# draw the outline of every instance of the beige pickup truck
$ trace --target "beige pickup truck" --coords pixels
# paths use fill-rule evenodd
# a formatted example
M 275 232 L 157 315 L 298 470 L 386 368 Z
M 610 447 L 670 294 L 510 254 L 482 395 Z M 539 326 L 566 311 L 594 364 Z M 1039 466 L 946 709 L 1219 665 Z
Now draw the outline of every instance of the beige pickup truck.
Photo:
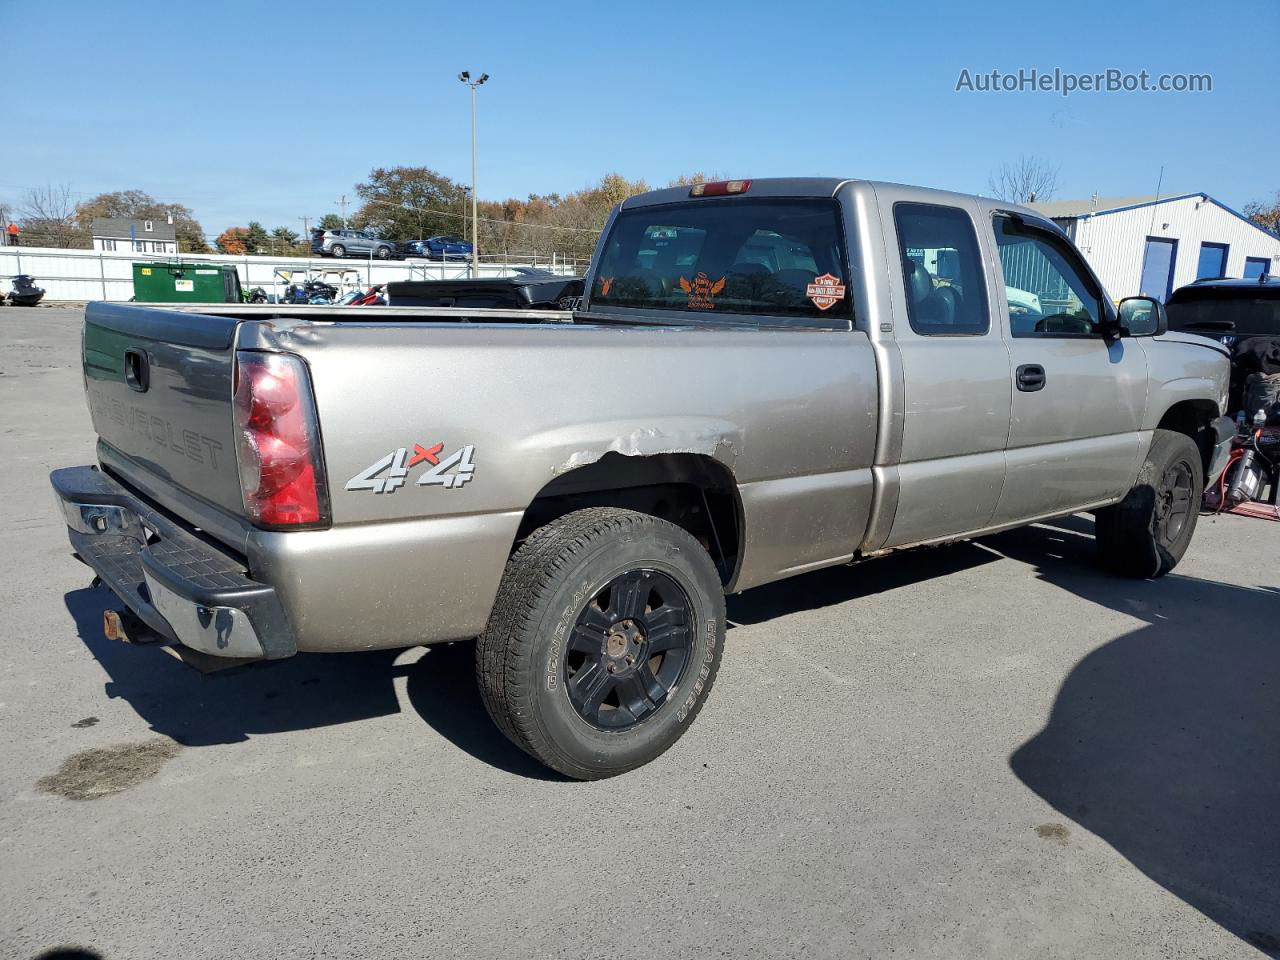
M 96 464 L 52 473 L 74 550 L 121 599 L 114 630 L 170 644 L 189 658 L 244 663 L 298 653 L 400 647 L 477 638 L 477 677 L 488 709 L 502 732 L 535 757 L 572 778 L 610 777 L 651 760 L 678 740 L 705 702 L 723 653 L 726 593 L 900 549 L 967 538 L 1078 511 L 1095 512 L 1101 560 L 1123 574 L 1155 578 L 1175 566 L 1193 536 L 1203 484 L 1233 427 L 1221 418 L 1229 370 L 1224 348 L 1206 338 L 1167 332 L 1162 305 L 1137 297 L 1114 304 L 1062 231 L 1030 210 L 972 196 L 858 180 L 782 179 L 709 183 L 634 196 L 613 212 L 598 245 L 580 309 L 570 312 L 213 305 L 194 311 L 99 303 L 86 310 L 83 360 L 89 406 L 99 439 Z

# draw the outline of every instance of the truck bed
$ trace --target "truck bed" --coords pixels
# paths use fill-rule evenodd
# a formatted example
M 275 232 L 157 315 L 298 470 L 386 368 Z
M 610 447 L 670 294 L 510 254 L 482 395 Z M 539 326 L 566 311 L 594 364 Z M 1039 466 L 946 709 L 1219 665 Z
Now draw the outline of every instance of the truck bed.
M 471 637 L 482 628 L 527 507 L 548 490 L 568 491 L 585 470 L 616 470 L 621 483 L 666 483 L 646 467 L 673 456 L 706 461 L 728 477 L 749 535 L 731 582 L 742 588 L 849 558 L 862 542 L 871 506 L 878 397 L 875 357 L 864 333 L 853 331 L 602 323 L 563 312 L 506 311 L 229 305 L 173 310 L 93 303 L 86 312 L 85 358 L 89 397 L 104 472 L 244 557 L 249 575 L 277 585 L 303 649 L 348 649 L 357 635 L 363 647 L 407 643 L 402 603 L 425 601 L 432 613 L 411 628 L 418 642 Z M 239 488 L 232 409 L 235 351 L 290 352 L 306 362 L 315 399 L 332 515 L 329 529 L 287 533 L 259 529 L 246 519 Z M 399 451 L 420 449 L 444 459 L 466 453 L 474 471 L 463 483 L 449 484 L 450 469 L 424 481 L 428 463 L 419 461 L 403 482 L 382 491 L 376 466 Z M 151 360 L 149 388 L 140 392 L 125 381 L 123 354 L 142 350 Z M 343 588 L 355 563 L 380 589 L 354 596 Z

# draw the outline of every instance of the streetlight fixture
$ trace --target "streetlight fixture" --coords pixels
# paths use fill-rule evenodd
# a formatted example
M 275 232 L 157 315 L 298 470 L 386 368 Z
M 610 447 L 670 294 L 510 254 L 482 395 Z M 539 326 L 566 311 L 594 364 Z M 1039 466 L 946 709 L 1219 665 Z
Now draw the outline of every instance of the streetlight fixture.
M 471 188 L 472 238 L 472 264 L 471 273 L 473 277 L 477 275 L 479 250 L 478 239 L 478 214 L 476 184 L 477 167 L 476 152 L 476 89 L 490 78 L 486 72 L 473 81 L 469 71 L 461 71 L 457 78 L 470 88 L 471 96 L 472 181 Z

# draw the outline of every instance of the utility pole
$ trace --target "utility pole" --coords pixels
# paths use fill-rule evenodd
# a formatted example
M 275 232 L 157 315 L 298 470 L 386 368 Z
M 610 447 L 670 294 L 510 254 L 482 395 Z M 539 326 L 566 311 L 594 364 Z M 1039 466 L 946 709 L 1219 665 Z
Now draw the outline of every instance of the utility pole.
M 347 222 L 346 211 L 349 202 L 344 194 L 335 202 L 340 205 L 342 213 L 341 213 L 344 229 L 348 226 Z
M 476 183 L 477 177 L 476 132 L 476 89 L 490 78 L 488 74 L 481 74 L 479 78 L 472 82 L 469 71 L 462 71 L 458 76 L 459 80 L 471 88 L 471 137 L 472 173 L 471 196 L 472 230 L 472 266 L 471 273 L 473 277 L 477 276 L 479 251 L 478 234 L 478 215 Z
M 303 242 L 310 244 L 310 233 L 309 224 L 311 217 L 303 216 L 296 219 L 301 220 L 304 224 Z

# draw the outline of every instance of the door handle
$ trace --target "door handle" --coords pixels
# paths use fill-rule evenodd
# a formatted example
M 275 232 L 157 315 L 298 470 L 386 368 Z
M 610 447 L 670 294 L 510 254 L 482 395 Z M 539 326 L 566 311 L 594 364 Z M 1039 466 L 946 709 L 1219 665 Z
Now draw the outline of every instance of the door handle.
M 1047 381 L 1045 370 L 1040 364 L 1025 364 L 1018 367 L 1016 371 L 1016 383 L 1019 390 L 1025 392 L 1035 392 L 1043 389 Z

